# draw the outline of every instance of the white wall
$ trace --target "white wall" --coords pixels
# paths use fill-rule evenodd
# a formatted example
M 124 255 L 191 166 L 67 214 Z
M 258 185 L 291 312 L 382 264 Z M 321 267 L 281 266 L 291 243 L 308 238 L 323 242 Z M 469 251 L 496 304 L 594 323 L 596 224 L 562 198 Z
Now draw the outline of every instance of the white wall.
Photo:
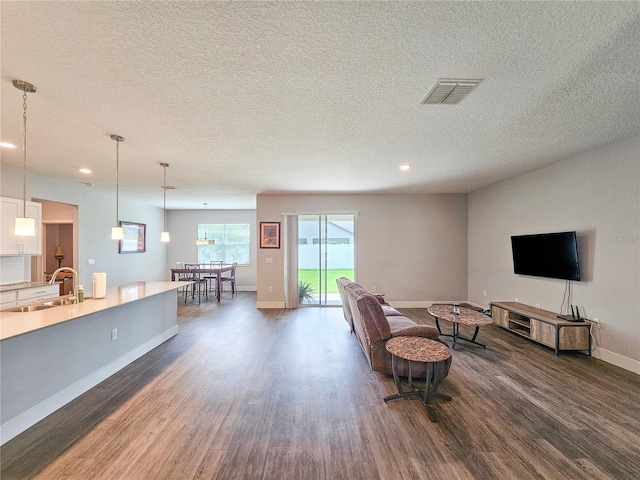
M 167 247 L 158 240 L 163 226 L 162 209 L 129 201 L 120 196 L 120 219 L 147 224 L 147 237 L 146 252 L 137 254 L 118 254 L 118 242 L 110 239 L 111 228 L 115 222 L 115 195 L 72 182 L 67 183 L 53 182 L 49 179 L 33 174 L 28 175 L 27 198 L 35 198 L 70 204 L 78 205 L 79 223 L 78 267 L 79 281 L 89 291 L 93 272 L 106 272 L 108 286 L 116 286 L 136 281 L 155 281 L 167 279 Z M 22 171 L 2 166 L 0 168 L 2 196 L 18 198 L 22 198 Z M 87 259 L 95 259 L 95 265 L 89 266 Z M 10 261 L 3 257 L 1 266 Z
M 640 136 L 625 141 L 566 160 L 471 193 L 468 200 L 469 230 L 469 300 L 484 305 L 491 301 L 513 301 L 517 297 L 520 302 L 531 305 L 540 303 L 542 308 L 556 312 L 560 311 L 565 285 L 564 281 L 513 274 L 510 240 L 511 235 L 577 230 L 579 238 L 581 268 L 584 281 L 574 283 L 573 303 L 588 317 L 599 317 L 603 328 L 596 332 L 596 356 L 640 374 Z
M 214 210 L 208 209 L 204 218 L 204 210 L 172 210 L 168 212 L 168 227 L 171 237 L 168 249 L 168 268 L 173 268 L 178 260 L 187 263 L 197 263 L 197 248 L 196 244 L 198 223 L 222 224 L 227 223 L 248 223 L 250 227 L 250 239 L 252 247 L 250 254 L 250 266 L 239 265 L 236 272 L 236 282 L 239 290 L 256 290 L 256 256 L 255 252 L 257 243 L 256 210 Z M 170 281 L 170 272 L 168 275 L 165 279 Z
M 356 280 L 369 290 L 376 286 L 377 291 L 386 293 L 386 299 L 398 306 L 413 306 L 424 305 L 431 301 L 467 299 L 467 195 L 390 194 L 368 195 L 262 195 L 257 197 L 257 220 L 265 222 L 283 221 L 283 213 L 357 212 L 356 223 Z M 284 253 L 286 245 L 279 249 L 257 249 L 258 279 L 257 303 L 259 307 L 276 307 L 284 305 Z M 266 264 L 266 258 L 273 258 L 273 263 Z M 270 285 L 274 291 L 267 291 Z

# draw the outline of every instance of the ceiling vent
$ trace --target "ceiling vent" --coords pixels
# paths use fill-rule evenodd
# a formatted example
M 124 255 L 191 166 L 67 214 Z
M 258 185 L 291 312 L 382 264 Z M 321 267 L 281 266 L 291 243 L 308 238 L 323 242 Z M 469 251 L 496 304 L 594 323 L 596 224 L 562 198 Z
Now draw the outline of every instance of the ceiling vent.
M 424 104 L 446 104 L 453 105 L 457 104 L 482 82 L 482 79 L 452 79 L 440 78 L 421 103 Z

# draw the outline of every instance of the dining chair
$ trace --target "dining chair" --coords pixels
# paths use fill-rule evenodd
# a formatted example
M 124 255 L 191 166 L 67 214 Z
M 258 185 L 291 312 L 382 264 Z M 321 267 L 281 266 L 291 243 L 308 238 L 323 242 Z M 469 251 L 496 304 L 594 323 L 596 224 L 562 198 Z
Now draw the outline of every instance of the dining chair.
M 217 274 L 210 273 L 205 275 L 204 274 L 203 278 L 207 279 L 209 283 L 208 287 L 210 292 L 212 291 L 212 279 L 216 279 L 217 282 Z M 221 267 L 223 262 L 221 261 L 210 261 L 210 267 L 213 268 L 219 268 Z
M 221 293 L 224 292 L 224 283 L 226 282 L 230 283 L 232 296 L 236 295 L 236 274 L 237 262 L 233 262 L 231 271 L 229 272 L 228 276 L 221 276 L 220 280 L 221 284 Z
M 193 300 L 197 294 L 198 297 L 198 304 L 202 303 L 201 302 L 201 298 L 204 291 L 204 295 L 208 300 L 208 280 L 202 277 L 200 272 L 200 268 L 199 264 L 188 264 L 184 266 L 188 271 L 186 274 L 186 281 L 192 282 L 190 286 L 191 286 L 191 294 Z M 185 294 L 185 303 L 187 302 L 188 294 Z
M 177 281 L 187 281 L 187 274 L 184 272 L 182 272 L 177 274 Z M 178 262 L 177 260 L 176 265 L 176 269 L 185 269 L 185 263 L 183 262 Z M 189 289 L 189 285 L 184 285 L 186 286 L 180 288 L 182 288 L 182 294 L 186 296 Z

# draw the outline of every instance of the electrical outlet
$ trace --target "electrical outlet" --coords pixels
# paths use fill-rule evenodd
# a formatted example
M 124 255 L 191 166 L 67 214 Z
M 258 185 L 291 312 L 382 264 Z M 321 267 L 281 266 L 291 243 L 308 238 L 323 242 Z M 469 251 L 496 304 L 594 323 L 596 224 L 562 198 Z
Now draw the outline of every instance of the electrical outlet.
M 536 308 L 540 308 L 540 304 L 538 303 L 536 303 L 535 306 Z
M 273 292 L 273 287 L 271 286 L 269 286 L 268 289 L 269 292 Z
M 602 327 L 598 318 L 592 318 L 591 321 L 593 327 L 601 329 Z
M 518 297 L 515 297 L 515 302 L 518 303 Z
M 118 337 L 118 333 L 117 328 L 115 328 L 111 330 L 111 339 L 112 341 L 117 339 Z
M 487 296 L 487 291 L 485 290 L 483 290 L 483 296 L 487 297 L 485 296 Z
M 377 287 L 376 286 L 372 286 L 372 292 L 376 292 L 377 291 Z

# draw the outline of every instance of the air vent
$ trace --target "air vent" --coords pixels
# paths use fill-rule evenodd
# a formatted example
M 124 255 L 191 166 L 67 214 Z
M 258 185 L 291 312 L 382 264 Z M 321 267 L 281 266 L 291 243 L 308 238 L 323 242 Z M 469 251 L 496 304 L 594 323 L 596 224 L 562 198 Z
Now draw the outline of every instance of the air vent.
M 457 104 L 463 99 L 477 86 L 482 82 L 482 79 L 450 79 L 440 78 L 421 103 L 424 104 L 446 104 L 453 105 Z

